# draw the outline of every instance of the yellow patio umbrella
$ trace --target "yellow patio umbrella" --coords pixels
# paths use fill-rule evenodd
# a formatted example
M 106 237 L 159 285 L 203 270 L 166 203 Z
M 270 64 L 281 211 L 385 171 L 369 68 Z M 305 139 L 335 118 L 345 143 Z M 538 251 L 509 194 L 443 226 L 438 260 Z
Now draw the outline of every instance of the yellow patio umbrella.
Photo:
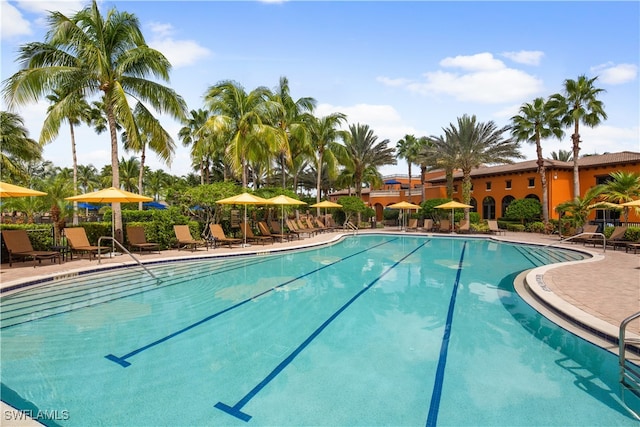
M 325 210 L 325 217 L 326 215 L 326 209 L 329 208 L 340 208 L 343 206 L 339 204 L 328 200 L 324 200 L 324 201 L 319 202 L 309 206 L 315 208 L 321 209 L 319 208 L 324 208 Z
M 473 206 L 458 202 L 454 200 L 437 206 L 435 206 L 435 208 L 442 209 L 451 209 L 451 225 L 452 231 L 451 229 L 452 233 L 454 229 L 454 209 L 474 208 L 473 207 Z
M 124 190 L 113 187 L 108 188 L 89 193 L 65 198 L 65 200 L 76 202 L 103 203 L 116 203 L 139 202 L 146 202 L 154 200 L 150 197 L 144 196 Z M 115 238 L 113 214 L 113 208 L 112 211 L 112 238 Z M 114 244 L 112 241 L 112 249 Z
M 279 195 L 266 200 L 272 204 L 277 205 L 281 205 L 282 212 L 281 213 L 281 229 L 283 233 L 284 227 L 284 205 L 305 205 L 308 203 L 283 195 Z
M 244 217 L 243 221 L 246 229 L 247 225 L 247 205 L 251 205 L 270 204 L 269 200 L 251 194 L 246 192 L 241 194 L 215 201 L 219 204 L 240 205 L 244 205 Z M 246 234 L 244 233 L 244 238 L 243 247 L 247 247 L 246 238 Z
M 0 181 L 0 198 L 22 197 L 35 196 L 43 196 L 47 194 L 47 193 L 7 183 Z
M 417 210 L 421 208 L 421 206 L 406 201 L 402 201 L 388 206 L 386 207 L 393 209 L 401 209 L 403 214 L 402 217 L 402 223 L 405 223 L 404 222 L 404 210 L 413 210 L 413 209 Z M 402 230 L 402 226 L 405 224 L 401 224 L 401 228 Z

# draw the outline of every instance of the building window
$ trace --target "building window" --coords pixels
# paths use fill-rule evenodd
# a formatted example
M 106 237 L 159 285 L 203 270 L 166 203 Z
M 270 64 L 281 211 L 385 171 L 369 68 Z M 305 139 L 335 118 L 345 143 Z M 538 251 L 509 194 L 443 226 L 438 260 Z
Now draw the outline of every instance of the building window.
M 515 197 L 514 197 L 510 195 L 506 196 L 502 199 L 501 206 L 502 211 L 501 212 L 502 217 L 506 216 L 506 211 L 508 207 L 515 199 Z
M 459 186 L 455 185 L 453 187 L 453 192 L 456 193 L 458 192 L 458 187 Z
M 486 184 L 486 190 L 489 191 L 491 190 L 491 181 L 487 181 Z
M 528 181 L 528 187 L 531 188 L 535 187 L 535 178 L 529 178 Z
M 510 180 L 506 180 L 505 187 L 507 189 L 511 189 L 512 187 L 512 181 Z
M 599 185 L 606 184 L 614 179 L 609 175 L 600 175 L 602 176 L 597 176 L 595 177 L 596 181 L 596 185 Z
M 486 197 L 483 201 L 483 219 L 495 219 L 495 200 L 491 197 Z

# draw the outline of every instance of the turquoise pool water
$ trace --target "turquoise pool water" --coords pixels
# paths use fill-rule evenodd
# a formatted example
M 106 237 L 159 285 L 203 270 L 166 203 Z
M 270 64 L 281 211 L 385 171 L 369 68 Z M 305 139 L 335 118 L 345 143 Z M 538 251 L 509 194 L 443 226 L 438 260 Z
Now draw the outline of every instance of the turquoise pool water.
M 375 425 L 439 426 L 458 425 L 533 426 L 638 425 L 618 403 L 617 357 L 553 325 L 523 302 L 512 289 L 517 273 L 544 264 L 581 258 L 575 252 L 473 239 L 377 235 L 361 235 L 333 245 L 300 252 L 150 265 L 160 283 L 135 267 L 66 279 L 2 297 L 0 325 L 2 400 L 50 425 L 166 426 L 243 425 Z

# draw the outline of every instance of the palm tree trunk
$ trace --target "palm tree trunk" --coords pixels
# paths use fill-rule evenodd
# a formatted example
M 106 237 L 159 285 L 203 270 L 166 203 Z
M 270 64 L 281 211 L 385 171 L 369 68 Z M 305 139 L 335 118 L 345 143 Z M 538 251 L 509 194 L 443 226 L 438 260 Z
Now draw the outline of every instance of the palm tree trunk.
M 111 152 L 112 174 L 112 185 L 115 189 L 120 187 L 119 172 L 119 168 L 118 145 L 116 123 L 112 105 L 110 101 L 105 101 L 107 112 L 107 117 L 111 138 Z M 123 242 L 123 236 L 122 217 L 121 206 L 119 202 L 113 202 L 112 207 L 114 238 L 120 242 Z
M 579 156 L 579 152 L 580 148 L 579 146 L 580 142 L 579 127 L 579 123 L 576 119 L 574 128 L 574 132 L 571 137 L 573 146 L 573 161 L 574 195 L 574 200 L 581 196 L 580 195 L 579 168 L 578 164 Z
M 77 165 L 77 159 L 75 139 L 74 127 L 70 120 L 70 131 L 72 151 L 73 173 L 73 180 L 74 196 L 78 195 L 78 181 L 77 174 L 78 176 Z M 79 222 L 78 217 L 78 202 L 74 200 L 73 205 L 73 225 L 77 226 Z
M 411 202 L 412 202 L 411 196 L 412 184 L 412 177 L 411 164 L 412 163 L 408 162 L 408 168 L 409 184 L 409 188 L 408 201 Z
M 470 174 L 472 170 L 463 170 L 463 178 L 462 191 L 463 203 L 470 204 L 471 180 Z M 470 212 L 469 208 L 465 208 L 465 219 L 468 223 L 470 220 Z M 453 217 L 452 219 L 452 225 L 453 223 Z
M 423 165 L 421 165 L 421 174 L 420 178 L 421 188 L 421 202 L 422 204 L 425 200 L 424 199 L 424 191 L 425 185 L 424 187 L 425 181 L 425 176 L 427 168 Z
M 543 221 L 546 226 L 549 220 L 548 207 L 548 195 L 547 190 L 546 169 L 544 165 L 544 160 L 542 154 L 542 149 L 539 136 L 536 140 L 537 163 L 541 181 L 542 193 L 542 207 Z
M 147 144 L 143 143 L 141 153 L 140 169 L 139 173 L 138 182 L 139 195 L 143 196 L 143 183 L 144 167 L 146 156 L 146 145 Z M 138 206 L 138 210 L 141 211 L 143 210 L 143 202 L 140 201 Z
M 318 154 L 317 169 L 317 176 L 316 189 L 317 193 L 316 198 L 316 203 L 319 203 L 321 199 L 321 187 L 322 173 L 322 169 L 323 151 L 319 150 Z M 320 216 L 320 208 L 317 208 L 316 215 L 316 216 Z

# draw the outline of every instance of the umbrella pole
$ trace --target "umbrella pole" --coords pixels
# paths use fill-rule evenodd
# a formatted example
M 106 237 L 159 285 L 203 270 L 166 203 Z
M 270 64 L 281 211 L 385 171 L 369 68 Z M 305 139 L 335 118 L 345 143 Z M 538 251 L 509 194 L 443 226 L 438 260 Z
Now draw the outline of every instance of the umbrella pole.
M 244 216 L 244 221 L 245 229 L 243 235 L 244 242 L 243 243 L 243 247 L 245 247 L 247 246 L 246 242 L 247 220 L 247 206 L 245 203 Z

